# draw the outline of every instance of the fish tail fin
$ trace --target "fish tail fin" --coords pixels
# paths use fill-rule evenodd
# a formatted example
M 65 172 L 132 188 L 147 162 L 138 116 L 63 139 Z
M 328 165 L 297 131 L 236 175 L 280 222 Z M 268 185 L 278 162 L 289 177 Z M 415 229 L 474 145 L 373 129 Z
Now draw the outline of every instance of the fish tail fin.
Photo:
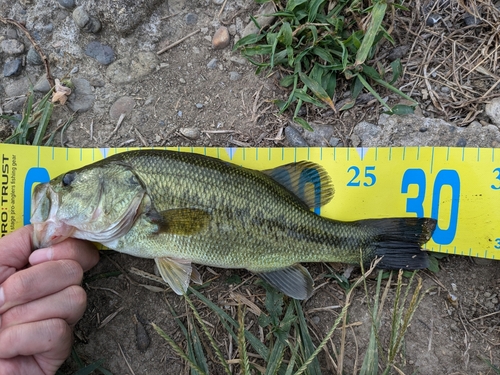
M 420 248 L 431 238 L 436 226 L 436 220 L 429 218 L 389 218 L 385 219 L 373 219 L 363 220 L 358 223 L 374 230 L 376 234 L 374 240 L 369 247 L 369 253 L 376 257 L 382 258 L 377 267 L 384 269 L 423 269 L 429 267 L 429 261 L 428 254 Z

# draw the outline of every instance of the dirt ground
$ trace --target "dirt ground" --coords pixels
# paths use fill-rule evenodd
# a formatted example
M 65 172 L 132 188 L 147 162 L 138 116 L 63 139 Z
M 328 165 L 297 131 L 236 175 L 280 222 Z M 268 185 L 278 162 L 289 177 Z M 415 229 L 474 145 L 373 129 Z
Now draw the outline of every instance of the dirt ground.
M 54 52 L 56 40 L 43 36 L 39 44 L 52 56 L 51 67 L 54 77 L 62 77 L 78 66 L 76 76 L 93 82 L 94 105 L 91 110 L 77 115 L 74 121 L 57 140 L 56 146 L 79 147 L 155 146 L 249 146 L 268 147 L 288 145 L 283 135 L 283 128 L 288 125 L 290 114 L 279 114 L 272 101 L 287 95 L 279 86 L 277 74 L 256 76 L 252 66 L 241 62 L 239 54 L 231 51 L 234 34 L 229 48 L 213 50 L 210 39 L 220 25 L 233 25 L 238 36 L 258 7 L 251 1 L 229 1 L 217 6 L 213 2 L 173 0 L 163 3 L 129 35 L 119 35 L 106 23 L 99 35 L 80 33 L 58 45 L 63 51 L 67 43 L 78 44 L 80 51 L 68 53 Z M 425 290 L 429 290 L 416 311 L 397 362 L 401 374 L 496 374 L 486 361 L 500 366 L 500 268 L 498 262 L 474 260 L 466 257 L 450 256 L 440 261 L 439 273 L 420 272 Z M 188 310 L 183 299 L 169 290 L 158 292 L 138 284 L 164 286 L 130 273 L 131 266 L 154 275 L 153 261 L 135 258 L 113 252 L 105 252 L 98 266 L 86 274 L 84 285 L 88 293 L 88 309 L 76 328 L 75 350 L 87 364 L 105 358 L 103 366 L 114 374 L 188 374 L 189 369 L 164 340 L 156 334 L 148 323 L 155 323 L 181 344 L 185 344 L 166 302 L 170 303 L 179 314 L 186 314 Z M 422 66 L 430 65 L 429 52 L 437 47 L 429 42 L 440 37 L 443 29 L 459 26 L 459 19 L 464 13 L 455 5 L 443 13 L 445 22 L 435 28 L 426 28 L 423 8 L 418 1 L 413 11 L 400 13 L 392 28 L 396 45 L 408 46 L 410 52 L 402 58 L 407 67 L 405 81 L 401 82 L 418 101 L 423 114 L 467 125 L 473 119 L 485 121 L 481 106 L 497 91 L 487 92 L 498 73 L 495 61 L 490 64 L 492 76 L 485 75 L 480 81 L 486 88 L 472 99 L 462 88 L 463 100 L 444 96 L 438 82 L 441 72 L 433 77 L 434 94 L 429 92 Z M 118 59 L 146 51 L 155 52 L 192 32 L 195 26 L 202 31 L 159 56 L 155 70 L 137 83 L 121 85 L 111 83 L 104 66 L 80 52 L 91 40 L 97 39 L 112 46 Z M 302 305 L 317 345 L 331 327 L 345 301 L 344 291 L 335 282 L 325 278 L 326 265 L 308 265 L 318 290 Z M 263 309 L 265 292 L 248 272 L 200 267 L 202 280 L 213 280 L 201 293 L 234 316 L 236 302 L 229 293 L 236 286 L 227 282 L 236 273 L 245 282 L 233 290 L 246 296 Z M 352 327 L 347 333 L 343 374 L 357 374 L 368 344 L 370 320 L 365 293 L 361 287 L 355 294 L 348 316 Z M 376 101 L 368 101 L 340 114 L 309 108 L 305 115 L 311 120 L 334 126 L 334 135 L 348 145 L 351 128 L 363 119 L 376 121 L 381 110 Z M 216 316 L 198 303 L 203 319 L 209 323 L 224 354 L 231 358 L 236 355 L 230 338 L 225 336 Z M 135 105 L 119 126 L 109 113 L 111 105 L 123 95 L 133 98 Z M 37 6 L 52 7 L 51 15 L 56 29 L 72 22 L 70 13 L 50 1 L 40 1 Z M 151 341 L 146 350 L 138 350 L 137 325 L 134 316 L 139 318 Z M 55 109 L 52 130 L 56 127 L 58 118 L 67 118 L 71 113 L 64 105 Z M 326 348 L 335 360 L 341 337 L 336 334 Z M 338 371 L 323 352 L 320 357 L 326 375 Z M 21 6 L 16 1 L 7 1 L 0 9 L 6 14 Z M 389 331 L 391 304 L 387 302 L 382 323 Z M 75 362 L 70 358 L 61 370 L 66 374 L 76 370 Z M 454 77 L 444 76 L 441 86 L 455 87 Z M 196 26 L 186 24 L 186 14 L 196 14 Z M 43 67 L 28 67 L 28 72 L 43 76 Z M 340 83 L 338 99 L 342 99 L 348 87 Z M 484 27 L 477 36 L 497 32 L 492 28 Z M 247 317 L 250 325 L 259 318 L 249 312 Z M 475 40 L 463 45 L 475 52 Z M 206 67 L 214 57 L 217 61 L 214 70 Z M 367 284 L 372 294 L 376 283 L 372 280 Z M 385 45 L 380 48 L 382 56 L 390 47 Z M 10 27 L 0 25 L 0 30 L 5 34 Z M 221 370 L 211 363 L 213 374 Z M 448 46 L 440 46 L 445 57 Z M 24 5 L 29 15 L 31 4 Z M 116 271 L 123 271 L 121 275 L 108 274 Z M 360 276 L 356 270 L 351 278 Z M 448 70 L 443 62 L 439 67 Z M 388 94 L 389 100 L 398 99 Z M 469 83 L 475 89 L 473 78 Z

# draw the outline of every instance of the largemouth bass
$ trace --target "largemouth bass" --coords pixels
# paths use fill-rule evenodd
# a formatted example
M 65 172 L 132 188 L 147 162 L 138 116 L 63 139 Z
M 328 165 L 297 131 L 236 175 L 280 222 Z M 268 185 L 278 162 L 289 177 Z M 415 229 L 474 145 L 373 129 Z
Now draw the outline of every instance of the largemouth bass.
M 47 183 L 38 185 L 33 193 L 31 222 L 34 226 L 34 244 L 38 247 L 45 247 L 71 237 L 98 242 L 111 249 L 135 256 L 155 259 L 160 274 L 176 293 L 183 294 L 191 281 L 201 282 L 199 275 L 192 263 L 224 268 L 244 268 L 257 274 L 280 291 L 296 299 L 307 299 L 312 294 L 313 280 L 302 262 L 320 262 L 369 263 L 376 257 L 383 258 L 377 266 L 388 269 L 420 269 L 428 266 L 428 256 L 420 247 L 430 239 L 436 225 L 435 220 L 426 218 L 392 218 L 341 222 L 318 216 L 311 210 L 329 202 L 334 194 L 331 179 L 321 166 L 304 161 L 264 171 L 251 170 L 203 155 L 159 150 L 144 150 L 120 153 L 85 167 L 65 173 Z

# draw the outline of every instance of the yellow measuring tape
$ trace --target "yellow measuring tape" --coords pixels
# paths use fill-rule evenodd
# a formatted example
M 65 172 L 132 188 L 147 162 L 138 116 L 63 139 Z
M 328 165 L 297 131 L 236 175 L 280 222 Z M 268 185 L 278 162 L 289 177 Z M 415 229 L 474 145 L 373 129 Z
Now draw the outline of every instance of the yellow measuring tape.
M 308 160 L 321 165 L 329 172 L 336 190 L 331 202 L 317 211 L 320 215 L 339 220 L 349 221 L 369 218 L 426 216 L 438 219 L 437 229 L 426 248 L 433 251 L 495 259 L 500 259 L 500 149 L 433 147 L 355 148 L 225 148 L 182 147 L 166 149 L 178 151 L 193 152 L 219 158 L 248 168 L 259 169 L 268 169 L 300 160 Z M 45 182 L 65 172 L 132 148 L 88 149 L 77 149 L 8 145 L 0 144 L 1 170 L 0 227 L 2 236 L 29 222 L 31 191 L 38 182 Z

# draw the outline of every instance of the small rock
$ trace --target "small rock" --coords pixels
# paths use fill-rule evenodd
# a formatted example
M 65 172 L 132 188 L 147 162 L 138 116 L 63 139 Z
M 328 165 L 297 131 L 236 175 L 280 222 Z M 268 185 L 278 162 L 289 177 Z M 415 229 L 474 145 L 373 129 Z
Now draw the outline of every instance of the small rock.
M 183 113 L 182 110 L 180 110 L 177 112 L 177 116 L 179 117 L 182 117 Z
M 439 22 L 442 18 L 439 14 L 430 14 L 427 19 L 426 21 L 426 25 L 429 26 L 433 26 Z
M 78 73 L 79 69 L 78 65 L 77 67 L 76 65 L 75 68 L 74 66 L 70 72 L 71 75 L 73 75 L 77 73 Z
M 381 128 L 378 126 L 365 121 L 363 121 L 356 125 L 353 130 L 353 135 L 359 136 L 360 144 L 354 146 L 358 146 L 360 145 L 364 146 L 371 141 L 377 137 L 381 133 Z
M 307 143 L 302 136 L 299 131 L 292 126 L 289 126 L 285 128 L 285 137 L 291 147 L 308 147 Z
M 39 65 L 43 64 L 43 60 L 42 59 L 36 50 L 32 47 L 30 47 L 27 54 L 27 62 L 32 65 Z
M 257 23 L 263 28 L 273 23 L 276 17 L 272 16 L 264 16 L 267 15 L 272 14 L 276 11 L 275 7 L 274 2 L 270 1 L 262 5 L 258 12 L 255 16 Z M 244 37 L 251 34 L 256 34 L 260 31 L 255 25 L 253 21 L 250 21 L 243 31 L 241 36 Z
M 236 81 L 240 79 L 241 78 L 241 74 L 237 72 L 233 71 L 229 73 L 229 79 L 232 81 Z
M 245 65 L 247 64 L 247 60 L 243 57 L 237 56 L 231 56 L 230 59 L 230 61 L 240 65 Z
M 91 41 L 87 46 L 85 52 L 86 55 L 91 57 L 95 59 L 100 63 L 104 65 L 108 65 L 112 63 L 115 59 L 115 55 L 113 50 L 110 46 L 102 44 L 98 41 Z
M 47 93 L 51 88 L 46 76 L 42 76 L 36 83 L 34 86 L 34 91 L 36 92 Z
M 18 79 L 14 82 L 10 84 L 6 85 L 4 89 L 6 98 L 7 97 L 14 97 L 24 95 L 28 92 L 30 84 L 33 80 L 34 82 L 34 77 L 23 77 Z
M 67 9 L 73 9 L 75 6 L 75 0 L 58 0 L 59 5 Z
M 24 44 L 15 39 L 5 39 L 0 44 L 3 51 L 5 53 L 9 55 L 16 55 L 20 54 L 24 52 Z
M 149 52 L 139 52 L 132 56 L 117 60 L 108 66 L 106 73 L 112 83 L 117 84 L 127 84 L 135 82 L 145 77 L 154 71 L 158 63 L 158 59 L 155 53 Z
M 203 104 L 201 103 L 196 103 L 196 108 L 201 109 L 203 108 Z
M 3 69 L 3 73 L 4 77 L 18 76 L 21 72 L 22 68 L 22 60 L 19 58 L 14 58 L 16 59 L 7 60 L 4 65 Z
M 99 20 L 92 16 L 85 10 L 83 6 L 78 6 L 73 12 L 73 18 L 77 26 L 87 33 L 96 33 L 101 29 L 101 24 Z
M 22 98 L 18 98 L 10 100 L 5 101 L 2 107 L 5 112 L 12 113 L 17 112 L 21 112 L 22 109 L 26 100 L 26 97 L 20 97 Z
M 329 141 L 330 146 L 335 147 L 340 146 L 342 142 L 340 138 L 335 137 L 331 137 Z
M 319 324 L 320 320 L 320 317 L 316 315 L 311 318 L 312 323 L 317 324 Z
M 236 25 L 232 24 L 228 27 L 228 31 L 231 36 L 235 36 L 237 32 Z
M 72 78 L 72 82 L 74 86 L 71 94 L 68 98 L 67 105 L 69 109 L 75 112 L 85 112 L 92 108 L 95 99 L 90 82 L 84 79 L 78 78 Z
M 467 13 L 464 18 L 464 23 L 465 21 L 466 26 L 478 25 L 481 23 L 481 19 L 479 18 L 477 18 L 473 15 Z
M 207 68 L 210 69 L 216 69 L 218 60 L 216 58 L 212 58 L 214 59 L 211 59 L 207 65 Z
M 201 135 L 201 133 L 199 129 L 195 128 L 181 128 L 180 130 L 179 128 L 180 135 L 181 134 L 187 138 L 192 139 L 194 140 L 199 138 Z
M 186 80 L 184 78 L 180 78 L 179 81 L 181 84 L 186 84 Z
M 495 98 L 485 105 L 485 112 L 486 114 L 495 125 L 500 126 L 500 98 Z
M 103 87 L 105 86 L 105 82 L 102 78 L 95 76 L 94 76 L 89 79 L 90 84 L 94 87 Z
M 222 49 L 227 47 L 229 45 L 230 41 L 230 36 L 227 27 L 223 26 L 221 26 L 215 33 L 212 39 L 212 48 L 216 50 Z
M 196 14 L 192 13 L 187 13 L 185 17 L 185 21 L 187 25 L 193 25 L 197 23 L 198 17 Z
M 213 4 L 218 5 L 222 5 L 224 2 L 224 0 L 212 0 Z
M 450 92 L 450 88 L 446 86 L 442 86 L 440 90 L 442 90 L 440 91 L 444 93 L 448 93 Z
M 135 105 L 135 100 L 131 97 L 127 96 L 123 96 L 114 102 L 110 109 L 109 115 L 110 115 L 111 120 L 116 121 L 119 119 L 122 114 L 127 114 L 131 113 Z

